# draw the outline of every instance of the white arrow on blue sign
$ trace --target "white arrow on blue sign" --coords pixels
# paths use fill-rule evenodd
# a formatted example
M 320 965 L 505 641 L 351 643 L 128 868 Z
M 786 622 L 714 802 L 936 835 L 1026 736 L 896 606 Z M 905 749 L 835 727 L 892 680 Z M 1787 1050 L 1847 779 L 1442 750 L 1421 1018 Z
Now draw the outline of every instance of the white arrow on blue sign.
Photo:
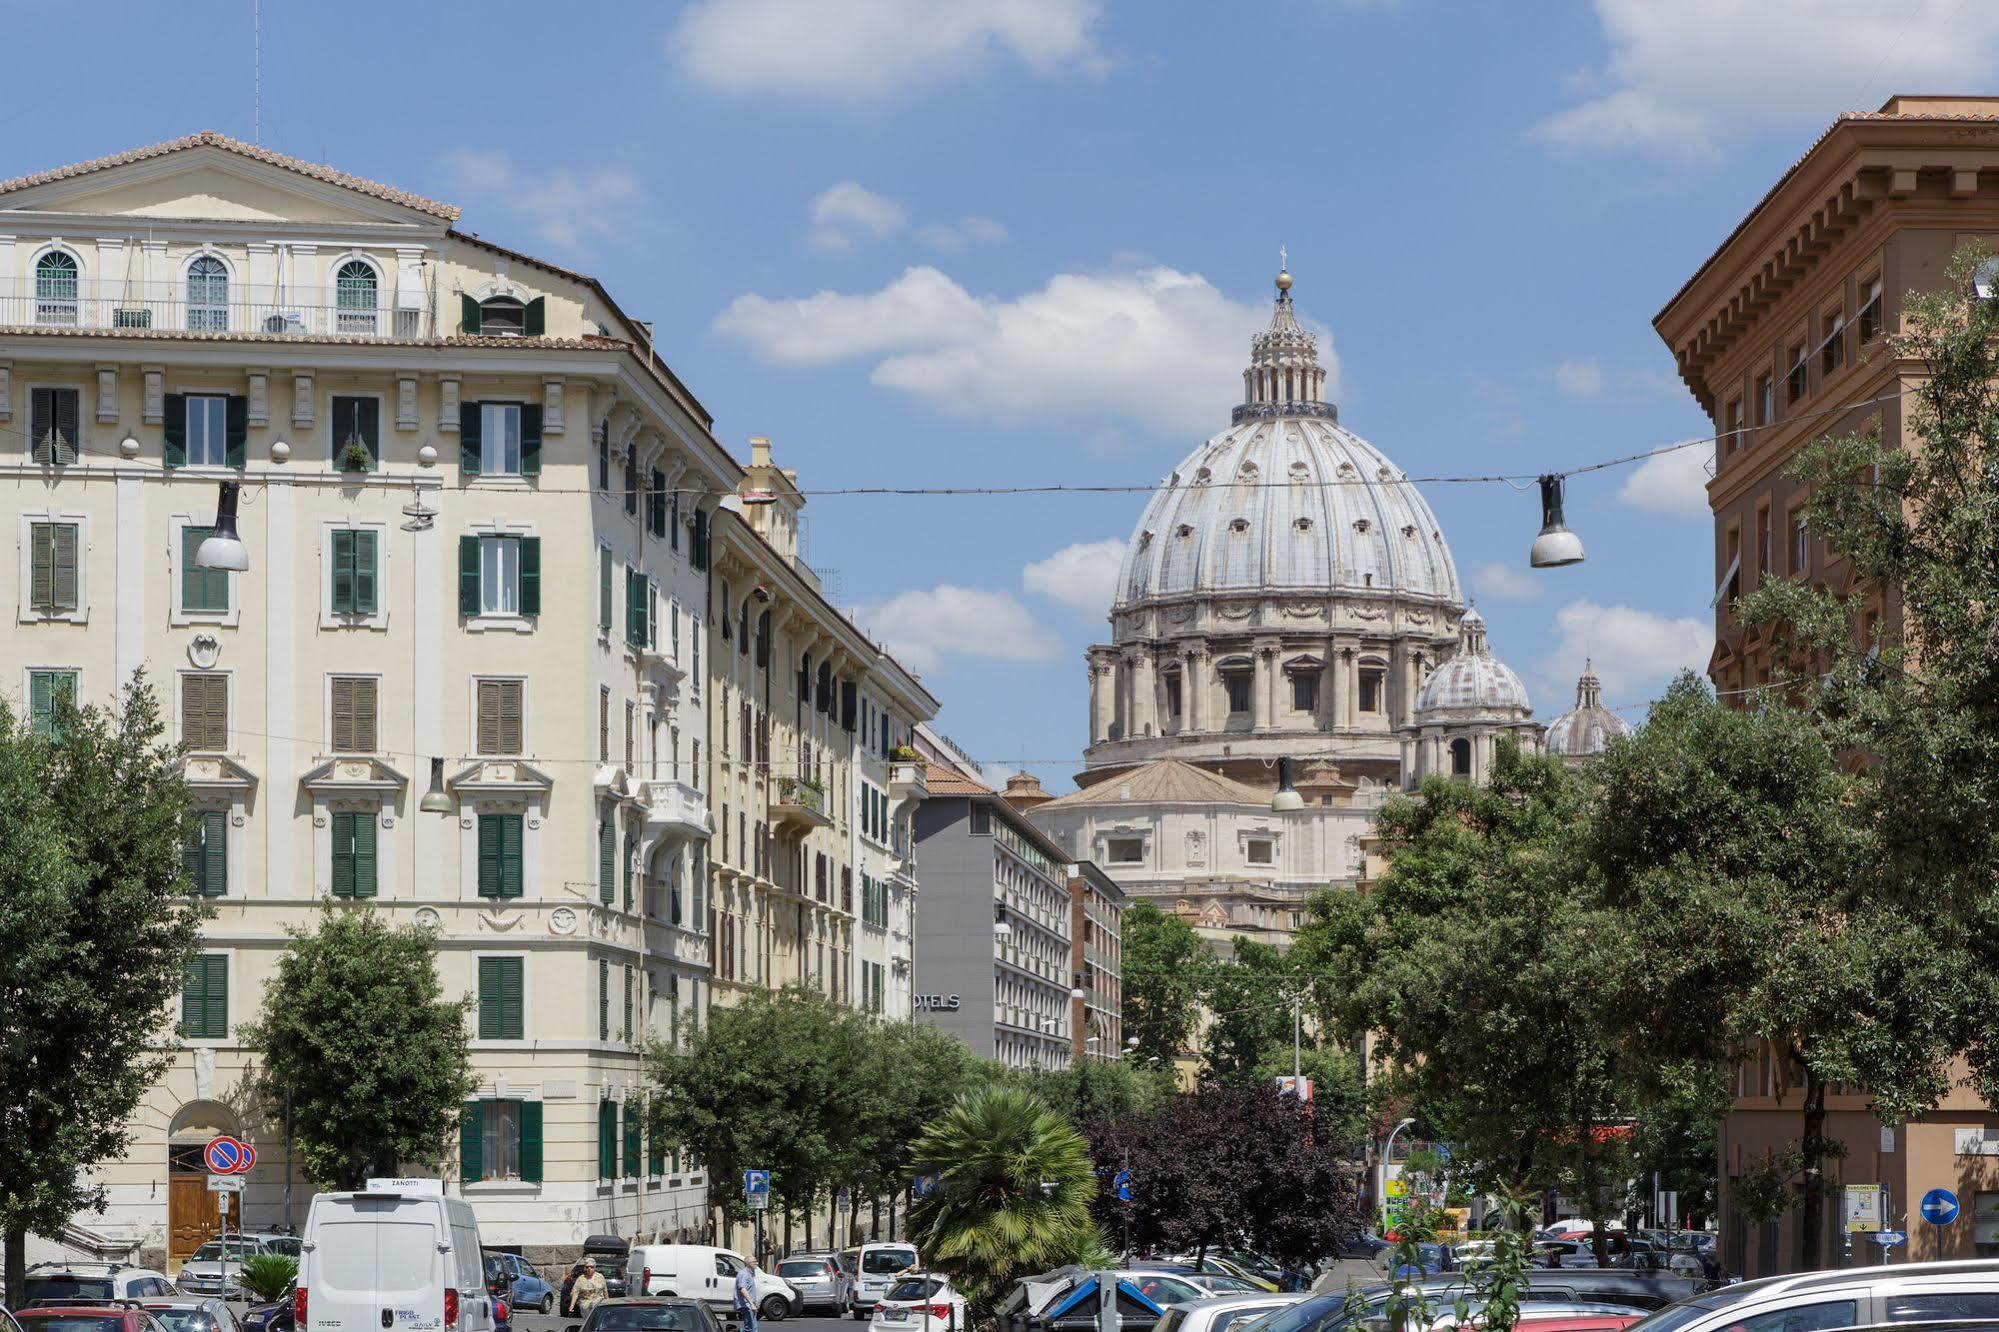
M 1925 1220 L 1933 1225 L 1942 1226 L 1951 1224 L 1959 1214 L 1960 1206 L 1956 1195 L 1947 1189 L 1935 1188 L 1925 1193 L 1920 1204 L 1920 1211 Z
M 1908 1238 L 1905 1232 L 1894 1230 L 1883 1230 L 1873 1234 L 1872 1238 L 1875 1243 L 1883 1247 L 1892 1247 L 1906 1243 Z

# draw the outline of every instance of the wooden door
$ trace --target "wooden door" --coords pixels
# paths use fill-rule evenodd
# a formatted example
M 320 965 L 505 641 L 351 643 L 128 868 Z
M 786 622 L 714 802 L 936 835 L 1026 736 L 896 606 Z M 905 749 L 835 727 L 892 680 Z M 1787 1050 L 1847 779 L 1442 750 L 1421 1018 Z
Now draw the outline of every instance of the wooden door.
M 168 1254 L 167 1268 L 170 1274 L 203 1243 L 217 1235 L 220 1229 L 220 1217 L 216 1194 L 208 1190 L 206 1176 L 201 1174 L 172 1174 L 169 1178 Z

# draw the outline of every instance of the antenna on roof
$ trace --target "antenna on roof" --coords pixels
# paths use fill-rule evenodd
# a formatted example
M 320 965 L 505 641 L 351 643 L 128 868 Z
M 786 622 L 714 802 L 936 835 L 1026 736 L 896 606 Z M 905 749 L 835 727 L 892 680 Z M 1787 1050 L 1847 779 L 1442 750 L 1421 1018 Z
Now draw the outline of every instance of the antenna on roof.
M 253 0 L 253 143 L 261 147 L 261 0 Z

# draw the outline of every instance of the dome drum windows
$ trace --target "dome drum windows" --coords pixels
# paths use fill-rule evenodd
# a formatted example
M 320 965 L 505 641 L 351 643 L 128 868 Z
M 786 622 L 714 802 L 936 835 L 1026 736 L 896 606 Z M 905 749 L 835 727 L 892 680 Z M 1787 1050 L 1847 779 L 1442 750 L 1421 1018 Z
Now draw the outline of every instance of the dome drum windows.
M 1472 744 L 1469 738 L 1460 737 L 1450 741 L 1451 776 L 1470 778 L 1473 772 L 1473 757 Z
M 1386 673 L 1386 665 L 1378 661 L 1363 661 L 1358 667 L 1358 710 L 1365 714 L 1378 714 L 1384 712 Z
M 1245 655 L 1225 659 L 1217 663 L 1216 670 L 1223 685 L 1227 700 L 1227 710 L 1231 717 L 1248 716 L 1253 706 L 1254 662 Z

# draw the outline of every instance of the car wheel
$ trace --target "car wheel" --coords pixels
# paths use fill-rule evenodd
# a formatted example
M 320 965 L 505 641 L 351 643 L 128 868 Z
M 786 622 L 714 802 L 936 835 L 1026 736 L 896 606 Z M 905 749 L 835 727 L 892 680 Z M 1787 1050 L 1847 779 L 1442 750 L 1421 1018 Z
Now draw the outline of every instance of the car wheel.
M 545 1294 L 539 1306 L 539 1313 L 544 1316 L 549 1316 L 554 1313 L 555 1303 L 555 1294 L 551 1291 Z
M 789 1302 L 781 1295 L 774 1294 L 765 1298 L 759 1309 L 759 1317 L 765 1321 L 778 1322 L 786 1318 L 790 1312 Z

